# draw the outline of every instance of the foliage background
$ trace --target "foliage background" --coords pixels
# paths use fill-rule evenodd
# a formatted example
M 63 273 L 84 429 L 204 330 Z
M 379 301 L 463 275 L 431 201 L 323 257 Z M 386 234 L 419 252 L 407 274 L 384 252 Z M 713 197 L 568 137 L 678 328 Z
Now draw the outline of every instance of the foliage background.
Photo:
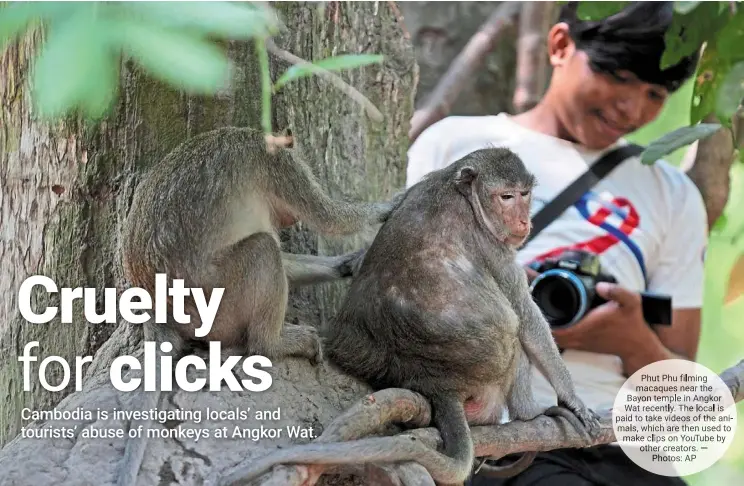
M 744 348 L 744 327 L 741 320 L 744 315 L 744 295 L 740 297 L 723 308 L 722 317 L 718 325 L 703 325 L 701 340 L 698 356 L 698 362 L 716 372 L 730 367 L 741 359 Z M 733 443 L 721 460 L 708 470 L 684 478 L 692 486 L 744 483 L 744 432 L 741 421 L 744 416 L 744 403 L 740 402 L 736 405 L 739 420 Z M 668 103 L 655 121 L 628 137 L 636 143 L 647 144 L 666 133 L 689 124 L 690 114 L 690 100 L 693 90 L 693 82 L 690 81 L 669 99 Z M 724 214 L 742 210 L 742 203 L 741 199 L 744 195 L 744 164 L 734 164 L 732 169 L 731 194 Z M 706 265 L 707 278 L 709 282 L 720 282 L 728 279 L 728 271 L 724 267 L 713 265 L 708 261 Z M 680 165 L 687 148 L 686 146 L 663 158 L 676 166 Z

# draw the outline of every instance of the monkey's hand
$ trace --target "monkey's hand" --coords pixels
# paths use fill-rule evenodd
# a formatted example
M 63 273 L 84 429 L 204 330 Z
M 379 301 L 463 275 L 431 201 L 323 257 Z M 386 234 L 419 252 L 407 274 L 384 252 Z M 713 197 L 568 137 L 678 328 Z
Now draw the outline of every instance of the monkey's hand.
M 390 201 L 393 206 L 393 208 L 397 208 L 397 207 L 404 199 L 406 195 L 407 191 L 407 189 L 403 189 L 398 192 L 394 194 Z
M 365 247 L 347 255 L 345 255 L 346 259 L 338 268 L 339 273 L 342 278 L 353 277 L 358 273 L 360 269 L 367 251 L 369 247 Z
M 387 220 L 394 211 L 402 202 L 404 200 L 407 193 L 407 189 L 403 189 L 398 192 L 392 196 L 392 198 L 388 201 L 378 203 L 381 209 L 380 209 L 378 222 L 383 223 Z

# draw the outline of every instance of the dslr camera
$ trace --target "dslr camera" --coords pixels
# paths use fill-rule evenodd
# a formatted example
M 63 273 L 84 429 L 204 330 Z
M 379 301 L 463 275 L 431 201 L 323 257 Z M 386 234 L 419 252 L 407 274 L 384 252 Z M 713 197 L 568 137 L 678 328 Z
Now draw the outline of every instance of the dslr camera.
M 580 250 L 566 250 L 557 257 L 530 265 L 539 275 L 531 282 L 530 289 L 533 298 L 543 313 L 551 327 L 555 329 L 569 327 L 577 323 L 591 310 L 607 301 L 596 293 L 596 285 L 600 282 L 617 283 L 616 279 L 611 275 L 603 273 L 598 255 Z M 641 292 L 643 315 L 646 322 L 652 324 L 671 325 L 671 297 L 649 292 Z

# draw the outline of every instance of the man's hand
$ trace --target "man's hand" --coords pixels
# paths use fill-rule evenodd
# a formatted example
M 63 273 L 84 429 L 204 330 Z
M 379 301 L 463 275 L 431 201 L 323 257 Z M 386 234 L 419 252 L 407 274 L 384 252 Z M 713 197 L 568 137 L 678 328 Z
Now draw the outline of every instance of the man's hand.
M 609 301 L 592 310 L 578 323 L 566 329 L 553 330 L 553 335 L 559 348 L 581 350 L 619 356 L 623 360 L 624 370 L 629 375 L 652 361 L 673 357 L 663 346 L 654 332 L 646 323 L 643 317 L 640 293 L 616 285 L 600 282 L 596 287 L 598 294 Z

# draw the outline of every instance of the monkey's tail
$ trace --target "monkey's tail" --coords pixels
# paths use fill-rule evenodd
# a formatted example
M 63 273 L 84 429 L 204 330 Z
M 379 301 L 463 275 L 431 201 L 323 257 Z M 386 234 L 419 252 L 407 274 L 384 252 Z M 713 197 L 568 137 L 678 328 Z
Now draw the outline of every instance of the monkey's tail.
M 504 466 L 492 466 L 486 463 L 487 457 L 484 461 L 476 470 L 480 476 L 483 476 L 497 478 L 506 478 L 515 476 L 527 469 L 533 462 L 537 455 L 537 451 L 527 451 L 520 455 L 520 457 L 514 462 Z
M 150 418 L 142 422 L 142 433 L 133 438 L 128 438 L 125 448 L 124 455 L 119 465 L 117 476 L 117 486 L 135 486 L 147 446 L 147 430 L 151 427 L 153 422 Z M 161 374 L 160 367 L 161 356 L 160 343 L 166 341 L 170 342 L 173 346 L 173 355 L 180 354 L 182 347 L 182 340 L 168 324 L 155 324 L 152 320 L 144 323 L 144 341 L 150 341 L 155 342 L 156 350 L 156 360 L 155 375 L 156 383 L 159 383 Z M 156 385 L 155 391 L 151 392 L 142 391 L 140 405 L 136 410 L 146 411 L 158 408 L 162 394 L 160 386 Z M 135 428 L 135 423 L 133 419 L 129 428 Z M 154 326 L 160 326 L 156 332 Z
M 445 393 L 431 398 L 433 413 L 433 422 L 439 431 L 444 445 L 444 454 L 454 461 L 451 472 L 456 478 L 454 482 L 459 483 L 464 481 L 471 473 L 475 457 L 474 447 L 470 429 L 462 400 L 454 394 Z

